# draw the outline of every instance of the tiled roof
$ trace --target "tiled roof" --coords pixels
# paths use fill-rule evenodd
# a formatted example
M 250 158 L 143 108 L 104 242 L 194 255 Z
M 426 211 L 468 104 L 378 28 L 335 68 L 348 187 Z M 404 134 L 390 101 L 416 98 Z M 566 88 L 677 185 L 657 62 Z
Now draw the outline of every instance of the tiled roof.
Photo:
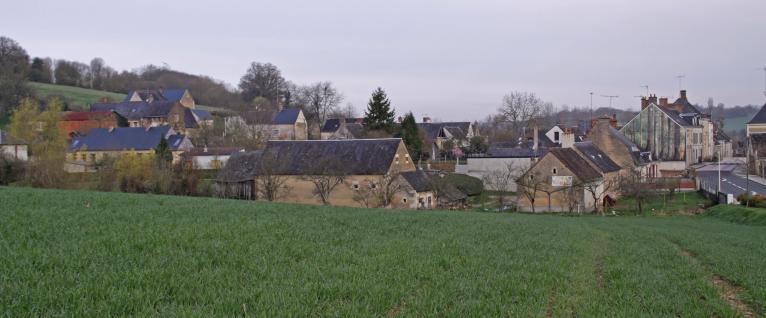
M 754 115 L 754 117 L 746 124 L 766 124 L 766 104 L 764 104 L 759 111 L 759 112 Z
M 75 137 L 70 144 L 68 151 L 72 152 L 81 150 L 98 151 L 127 150 L 147 150 L 156 148 L 160 141 L 162 136 L 166 136 L 169 145 L 171 150 L 177 150 L 184 140 L 185 136 L 181 135 L 167 135 L 170 131 L 170 126 L 159 126 L 150 128 L 132 127 L 108 128 L 94 128 L 89 131 L 87 135 Z
M 321 129 L 321 132 L 326 133 L 331 133 L 335 132 L 340 128 L 341 124 L 341 120 L 345 121 L 346 124 L 362 124 L 364 118 L 347 118 L 343 119 L 337 118 L 327 118 L 325 122 Z
M 417 192 L 424 192 L 433 190 L 433 184 L 427 174 L 421 170 L 412 171 L 404 172 L 400 173 L 401 175 L 413 189 Z
M 584 182 L 588 182 L 597 180 L 601 178 L 601 174 L 589 165 L 584 158 L 579 155 L 576 151 L 570 148 L 557 148 L 549 150 L 549 154 L 553 155 L 579 179 Z
M 282 125 L 290 125 L 295 124 L 301 112 L 300 108 L 286 108 L 279 112 L 270 111 L 266 110 L 262 111 L 250 111 L 244 112 L 240 115 L 248 125 L 263 125 L 267 124 Z
M 281 111 L 277 113 L 272 122 L 273 124 L 278 125 L 291 125 L 295 124 L 301 112 L 300 108 L 294 107 L 296 108 L 286 108 Z
M 143 102 L 132 102 L 110 103 L 96 103 L 92 105 L 90 109 L 92 112 L 97 111 L 113 111 L 130 120 L 137 120 L 142 118 L 161 117 L 167 117 L 169 113 L 176 104 L 176 102 L 168 101 L 160 101 L 151 103 Z
M 123 101 L 124 102 L 129 101 L 132 96 L 136 93 L 138 94 L 142 101 L 147 101 L 151 98 L 154 102 L 159 101 L 180 101 L 187 89 L 145 89 L 143 90 L 130 90 Z
M 600 170 L 604 173 L 618 171 L 622 168 L 617 164 L 606 154 L 590 141 L 585 142 L 578 142 L 574 144 L 575 148 L 582 153 L 583 157 L 589 161 Z
M 241 182 L 251 180 L 253 180 L 257 170 L 261 162 L 261 157 L 263 152 L 259 150 L 260 151 L 240 152 L 234 153 L 229 159 L 224 167 L 220 171 L 216 179 L 223 182 Z
M 388 139 L 363 139 L 341 140 L 315 140 L 293 141 L 269 141 L 263 153 L 274 158 L 279 163 L 278 174 L 291 175 L 322 175 L 339 173 L 331 170 L 339 170 L 343 173 L 351 175 L 383 175 L 389 171 L 402 139 L 394 138 Z
M 636 144 L 627 138 L 626 136 L 616 129 L 610 126 L 609 126 L 607 130 L 611 137 L 612 137 L 619 141 L 630 153 L 634 163 L 637 165 L 642 165 L 648 163 L 649 160 L 641 155 L 641 151 Z

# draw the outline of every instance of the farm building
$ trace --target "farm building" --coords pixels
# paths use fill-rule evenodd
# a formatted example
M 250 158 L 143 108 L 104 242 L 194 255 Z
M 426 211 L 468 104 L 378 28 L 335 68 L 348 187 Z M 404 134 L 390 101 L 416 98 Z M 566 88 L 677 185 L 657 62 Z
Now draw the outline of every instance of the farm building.
M 126 153 L 135 153 L 140 156 L 153 154 L 163 138 L 165 138 L 173 155 L 173 162 L 177 162 L 183 152 L 193 148 L 191 141 L 184 135 L 178 134 L 169 126 L 161 126 L 148 128 L 132 127 L 110 128 L 93 128 L 85 135 L 73 138 L 67 151 L 66 171 L 71 172 L 83 172 L 94 171 L 99 161 L 109 157 L 117 157 Z
M 444 148 L 448 141 L 455 147 L 467 147 L 474 136 L 480 136 L 477 128 L 470 122 L 442 122 L 436 123 L 432 122 L 430 118 L 424 117 L 422 123 L 418 124 L 419 128 L 424 132 L 424 152 L 427 151 L 431 158 L 438 158 L 441 153 L 452 150 Z
M 250 137 L 257 138 L 263 138 L 267 140 L 306 140 L 308 137 L 308 127 L 307 122 L 302 110 L 299 108 L 286 108 L 278 112 L 270 111 L 251 111 L 245 112 L 238 116 L 227 117 L 225 121 L 225 129 L 227 134 L 231 134 L 239 130 L 245 131 Z
M 59 124 L 59 129 L 62 135 L 68 140 L 76 136 L 86 134 L 91 128 L 113 128 L 127 125 L 125 118 L 112 111 L 95 111 L 93 112 L 65 112 Z
M 196 105 L 195 101 L 188 89 L 145 89 L 143 90 L 139 90 L 129 91 L 123 102 L 145 102 L 149 103 L 163 101 L 177 102 L 188 108 L 194 109 Z
M 362 138 L 364 131 L 363 118 L 328 118 L 325 122 L 320 131 L 320 135 L 322 140 L 339 139 L 358 139 Z
M 0 130 L 0 154 L 9 158 L 26 161 L 29 158 L 28 147 L 27 143 L 21 140 L 14 138 L 10 137 L 5 131 Z
M 141 101 L 139 102 L 103 103 L 93 104 L 90 109 L 91 112 L 115 112 L 126 119 L 129 127 L 141 127 L 145 128 L 166 125 L 172 126 L 173 130 L 184 133 L 192 133 L 199 127 L 196 118 L 191 109 L 185 107 L 178 102 L 168 101 L 145 102 Z
M 232 155 L 242 152 L 244 152 L 244 148 L 236 147 L 204 147 L 200 148 L 193 148 L 186 151 L 181 155 L 191 167 L 191 168 L 199 170 L 218 170 L 225 166 Z

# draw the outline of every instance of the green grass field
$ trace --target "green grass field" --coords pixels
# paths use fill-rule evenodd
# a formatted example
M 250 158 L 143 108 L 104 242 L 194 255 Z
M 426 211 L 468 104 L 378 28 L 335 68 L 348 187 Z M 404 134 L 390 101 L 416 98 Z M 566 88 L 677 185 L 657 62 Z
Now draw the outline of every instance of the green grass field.
M 121 101 L 125 98 L 126 94 L 109 92 L 69 86 L 31 82 L 29 84 L 32 88 L 38 97 L 46 99 L 52 96 L 56 96 L 63 97 L 72 111 L 87 110 L 91 104 L 99 101 L 103 97 L 108 97 L 111 102 L 116 102 Z M 201 105 L 196 105 L 196 108 L 212 112 L 231 113 L 232 111 L 227 109 L 216 107 Z
M 703 317 L 736 317 L 742 312 L 766 313 L 766 232 L 762 227 L 736 224 L 709 217 L 586 217 L 468 212 L 421 212 L 275 204 L 213 199 L 0 187 L 0 316 L 456 316 Z M 737 302 L 721 298 L 727 289 L 740 300 L 744 309 L 734 309 Z
M 708 215 L 736 223 L 753 225 L 766 226 L 766 209 L 762 208 L 758 208 L 746 207 L 738 205 L 719 205 L 711 208 L 706 211 Z
M 63 97 L 68 104 L 71 110 L 88 110 L 90 105 L 90 104 L 98 102 L 102 97 L 107 97 L 110 101 L 115 102 L 121 101 L 125 98 L 125 94 L 102 91 L 76 87 L 60 85 L 31 82 L 29 84 L 32 88 L 37 96 L 46 99 L 52 96 L 56 96 Z

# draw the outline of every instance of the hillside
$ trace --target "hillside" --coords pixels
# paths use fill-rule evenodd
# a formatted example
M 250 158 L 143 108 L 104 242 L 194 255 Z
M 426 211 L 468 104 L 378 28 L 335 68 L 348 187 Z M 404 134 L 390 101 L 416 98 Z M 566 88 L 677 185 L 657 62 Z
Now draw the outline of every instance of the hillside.
M 536 215 L 448 212 L 412 212 L 261 203 L 214 199 L 0 187 L 0 248 L 5 256 L 0 258 L 0 313 L 4 316 L 318 316 L 575 316 L 732 317 L 743 313 L 766 314 L 766 272 L 753 269 L 766 267 L 766 231 L 761 227 L 735 224 L 708 217 L 571 217 Z
M 90 104 L 97 102 L 103 97 L 107 97 L 112 102 L 122 101 L 125 98 L 126 94 L 95 90 L 77 87 L 51 84 L 31 82 L 29 84 L 39 98 L 47 99 L 48 97 L 55 96 L 62 97 L 68 105 L 70 110 L 76 111 L 89 109 Z M 197 109 L 207 110 L 213 112 L 228 113 L 232 111 L 223 108 L 201 105 L 197 105 Z

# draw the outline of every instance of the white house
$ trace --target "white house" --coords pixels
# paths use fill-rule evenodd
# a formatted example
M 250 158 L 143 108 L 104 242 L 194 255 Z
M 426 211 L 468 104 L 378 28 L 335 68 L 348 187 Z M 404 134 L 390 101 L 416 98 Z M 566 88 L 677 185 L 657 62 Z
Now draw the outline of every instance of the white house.
M 24 161 L 28 160 L 28 146 L 25 142 L 12 138 L 2 131 L 0 131 L 0 154 L 18 160 L 22 160 Z
M 244 152 L 244 148 L 234 147 L 218 147 L 212 148 L 205 147 L 201 148 L 194 148 L 181 155 L 188 160 L 189 164 L 191 164 L 193 169 L 200 170 L 218 170 L 225 166 L 232 155 L 240 152 Z

